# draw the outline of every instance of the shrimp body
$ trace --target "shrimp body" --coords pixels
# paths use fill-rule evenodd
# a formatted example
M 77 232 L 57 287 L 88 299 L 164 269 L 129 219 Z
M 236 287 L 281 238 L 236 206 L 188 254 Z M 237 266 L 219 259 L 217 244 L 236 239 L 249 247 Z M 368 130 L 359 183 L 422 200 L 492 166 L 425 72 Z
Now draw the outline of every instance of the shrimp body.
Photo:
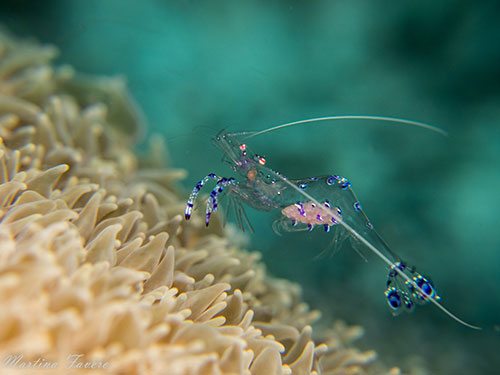
M 223 150 L 233 171 L 239 174 L 240 179 L 220 177 L 210 173 L 195 186 L 187 202 L 185 214 L 186 220 L 190 219 L 195 200 L 203 185 L 212 178 L 217 181 L 207 201 L 206 214 L 206 223 L 208 227 L 211 214 L 217 210 L 218 202 L 224 192 L 229 198 L 228 208 L 233 206 L 238 226 L 244 231 L 244 223 L 253 230 L 243 208 L 242 204 L 264 211 L 279 209 L 282 217 L 273 226 L 288 230 L 307 229 L 311 231 L 320 224 L 327 233 L 333 228 L 338 234 L 341 230 L 346 236 L 340 238 L 350 237 L 368 248 L 389 266 L 385 295 L 388 306 L 395 316 L 403 311 L 412 312 L 416 304 L 431 302 L 446 314 L 461 324 L 474 329 L 481 329 L 460 319 L 439 303 L 440 298 L 437 294 L 431 281 L 417 272 L 415 267 L 409 266 L 394 253 L 376 231 L 361 206 L 348 179 L 337 175 L 332 175 L 295 180 L 290 180 L 281 174 L 267 167 L 265 158 L 250 151 L 237 137 L 248 133 L 232 134 L 221 131 L 213 140 Z M 260 134 L 268 131 L 253 133 Z

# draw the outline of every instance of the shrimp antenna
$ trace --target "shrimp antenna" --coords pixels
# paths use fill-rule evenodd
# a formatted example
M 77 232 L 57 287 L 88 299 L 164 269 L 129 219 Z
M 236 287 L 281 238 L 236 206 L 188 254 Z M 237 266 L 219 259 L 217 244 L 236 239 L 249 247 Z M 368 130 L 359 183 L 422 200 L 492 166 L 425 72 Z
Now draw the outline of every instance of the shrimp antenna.
M 292 188 L 314 203 L 324 211 L 330 215 L 349 232 L 352 236 L 358 240 L 374 253 L 384 262 L 393 269 L 403 278 L 408 282 L 420 293 L 424 296 L 428 294 L 408 276 L 401 270 L 387 257 L 378 249 L 367 240 L 352 227 L 348 224 L 333 210 L 319 203 L 316 199 L 306 192 L 298 187 L 287 179 L 286 177 L 265 166 L 260 167 L 280 179 Z M 428 298 L 432 303 L 452 319 L 465 326 L 477 330 L 482 330 L 482 328 L 471 324 L 464 321 L 455 315 L 434 299 L 432 298 Z
M 374 120 L 390 122 L 406 125 L 416 126 L 436 132 L 444 136 L 448 135 L 446 131 L 435 126 L 422 122 L 406 119 L 386 116 L 364 115 L 341 115 L 337 116 L 332 116 L 312 118 L 282 124 L 270 128 L 255 132 L 249 132 L 245 134 L 251 134 L 244 138 L 245 139 L 251 138 L 253 137 L 283 128 L 298 125 L 309 123 L 315 123 L 323 121 L 338 120 Z

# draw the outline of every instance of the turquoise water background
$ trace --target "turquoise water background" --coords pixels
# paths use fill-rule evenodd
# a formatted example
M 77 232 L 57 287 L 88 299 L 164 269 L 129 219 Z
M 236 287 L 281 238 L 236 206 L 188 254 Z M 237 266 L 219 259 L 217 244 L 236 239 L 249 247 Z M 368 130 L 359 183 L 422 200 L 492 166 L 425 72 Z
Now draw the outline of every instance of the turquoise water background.
M 366 250 L 367 263 L 346 245 L 331 257 L 314 259 L 329 244 L 329 236 L 319 231 L 276 235 L 270 227 L 278 214 L 248 211 L 255 229 L 250 247 L 261 251 L 270 273 L 300 283 L 307 301 L 324 312 L 322 325 L 339 318 L 367 328 L 361 347 L 376 348 L 384 362 L 410 368 L 413 362 L 423 363 L 431 374 L 491 374 L 500 372 L 500 336 L 490 328 L 500 322 L 500 216 L 500 27 L 496 19 L 500 6 L 494 1 L 442 3 L 431 2 L 315 1 L 66 1 L 41 1 L 4 1 L 0 7 L 0 21 L 17 34 L 33 37 L 61 48 L 61 60 L 86 73 L 127 76 L 129 87 L 148 119 L 150 133 L 160 133 L 166 138 L 174 165 L 190 172 L 183 184 L 187 192 L 202 177 L 211 172 L 232 176 L 210 138 L 223 127 L 231 131 L 256 130 L 297 119 L 338 114 L 367 114 L 396 116 L 428 122 L 448 130 L 448 138 L 419 129 L 372 122 L 350 121 L 287 129 L 253 139 L 248 146 L 267 157 L 268 165 L 292 179 L 337 173 L 351 179 L 353 188 L 378 231 L 398 254 L 432 279 L 445 306 L 465 320 L 489 328 L 479 333 L 459 325 L 431 306 L 419 308 L 414 314 L 393 318 L 387 310 L 383 294 L 387 272 L 383 264 Z

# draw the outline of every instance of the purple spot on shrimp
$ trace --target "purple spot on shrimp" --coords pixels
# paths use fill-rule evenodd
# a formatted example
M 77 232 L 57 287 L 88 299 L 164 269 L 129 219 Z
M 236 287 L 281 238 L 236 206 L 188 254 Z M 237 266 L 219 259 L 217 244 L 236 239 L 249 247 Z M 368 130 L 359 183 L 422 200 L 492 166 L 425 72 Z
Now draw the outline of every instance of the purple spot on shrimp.
M 312 224 L 308 224 L 308 231 L 311 232 L 314 228 Z
M 342 178 L 340 179 L 341 183 L 341 187 L 342 189 L 346 189 L 352 186 L 352 185 L 349 180 L 345 178 Z
M 362 208 L 360 202 L 358 202 L 358 201 L 353 204 L 353 205 L 356 211 L 358 211 L 362 210 Z
M 328 232 L 326 233 L 330 232 L 331 226 L 327 224 L 324 224 L 324 228 L 325 232 Z
M 316 181 L 319 179 L 316 177 L 311 177 L 310 176 L 309 181 Z
M 392 268 L 392 269 L 397 268 L 401 270 L 405 270 L 407 267 L 405 263 L 403 262 L 397 262 Z
M 323 221 L 323 219 L 320 214 L 317 214 L 316 219 L 320 221 Z
M 305 211 L 303 207 L 303 203 L 301 202 L 297 202 L 295 205 L 297 208 L 300 215 L 305 217 L 306 215 Z
M 339 216 L 342 216 L 342 210 L 338 207 L 336 207 L 337 212 Z
M 404 297 L 403 301 L 405 305 L 405 306 L 408 310 L 412 310 L 413 306 L 413 302 L 412 301 L 406 293 L 402 296 Z
M 398 289 L 391 287 L 393 288 L 390 288 L 385 292 L 387 300 L 389 305 L 394 311 L 398 311 L 400 309 L 401 305 L 401 298 L 398 292 L 399 292 Z
M 334 184 L 336 179 L 335 176 L 333 176 L 329 177 L 326 181 L 326 182 L 328 185 L 332 185 Z
M 303 183 L 299 185 L 299 188 L 303 190 L 305 190 L 307 188 L 307 184 Z
M 297 224 L 297 221 L 293 219 L 291 221 L 291 225 L 294 226 L 298 225 Z
M 330 204 L 328 200 L 324 200 L 326 201 L 323 203 L 325 207 L 330 208 Z

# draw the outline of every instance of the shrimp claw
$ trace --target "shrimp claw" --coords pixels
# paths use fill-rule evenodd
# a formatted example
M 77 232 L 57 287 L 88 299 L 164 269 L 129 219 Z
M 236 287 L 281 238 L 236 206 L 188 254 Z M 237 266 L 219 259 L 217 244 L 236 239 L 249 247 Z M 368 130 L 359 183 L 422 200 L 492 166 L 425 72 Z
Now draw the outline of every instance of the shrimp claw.
M 385 293 L 389 307 L 394 315 L 397 315 L 403 311 L 412 312 L 416 303 L 419 304 L 427 304 L 431 299 L 438 301 L 441 299 L 437 294 L 431 281 L 416 272 L 415 267 L 408 267 L 405 263 L 400 261 L 395 263 L 391 268 L 388 275 L 387 286 Z M 401 280 L 400 273 L 408 273 L 412 281 L 408 280 L 405 281 Z M 404 310 L 400 309 L 404 306 Z

